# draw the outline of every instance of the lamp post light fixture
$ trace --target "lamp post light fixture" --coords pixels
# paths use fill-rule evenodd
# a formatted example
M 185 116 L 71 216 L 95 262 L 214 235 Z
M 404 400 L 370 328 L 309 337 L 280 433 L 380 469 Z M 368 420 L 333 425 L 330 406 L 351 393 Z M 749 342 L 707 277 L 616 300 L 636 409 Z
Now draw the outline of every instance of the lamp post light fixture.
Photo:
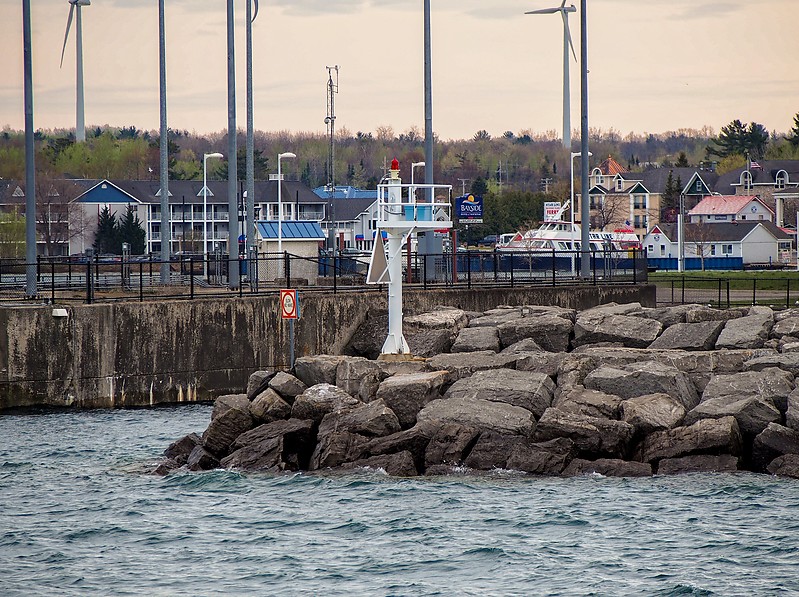
M 278 191 L 277 195 L 278 199 L 278 252 L 282 254 L 282 184 L 281 161 L 282 159 L 297 158 L 296 154 L 289 152 L 286 152 L 278 154 Z
M 572 276 L 576 276 L 575 259 L 575 239 L 574 234 L 575 220 L 574 215 L 575 211 L 574 200 L 574 159 L 577 157 L 582 155 L 582 152 L 571 152 L 571 159 L 570 166 L 571 164 L 570 185 L 570 209 L 571 219 L 570 236 L 572 256 Z M 591 157 L 593 154 L 589 151 L 587 156 Z M 584 221 L 581 225 L 585 225 Z
M 204 276 L 207 277 L 208 252 L 207 247 L 207 165 L 207 160 L 210 158 L 224 158 L 223 154 L 216 152 L 212 153 L 204 153 L 203 160 L 203 219 L 203 264 Z
M 418 167 L 425 167 L 425 160 L 420 162 L 413 162 L 411 165 L 410 182 L 411 186 L 410 191 L 411 196 L 415 199 L 414 176 L 415 169 Z

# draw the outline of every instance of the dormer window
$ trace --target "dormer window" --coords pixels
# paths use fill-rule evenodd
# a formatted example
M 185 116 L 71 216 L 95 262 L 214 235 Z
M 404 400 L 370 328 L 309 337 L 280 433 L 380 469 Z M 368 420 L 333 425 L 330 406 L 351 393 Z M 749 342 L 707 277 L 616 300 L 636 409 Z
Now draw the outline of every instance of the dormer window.
M 744 191 L 752 191 L 752 174 L 747 170 L 743 172 L 742 171 L 740 183 Z
M 787 172 L 783 171 L 779 171 L 777 175 L 775 181 L 775 188 L 778 190 L 782 190 L 786 188 L 787 182 Z

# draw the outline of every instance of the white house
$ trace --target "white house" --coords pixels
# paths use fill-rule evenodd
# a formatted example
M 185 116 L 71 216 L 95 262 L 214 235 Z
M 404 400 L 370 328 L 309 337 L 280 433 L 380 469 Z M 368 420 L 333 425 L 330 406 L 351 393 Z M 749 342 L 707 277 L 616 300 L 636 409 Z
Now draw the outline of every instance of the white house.
M 792 237 L 770 221 L 737 221 L 712 224 L 701 223 L 685 224 L 685 235 L 684 246 L 687 269 L 730 269 L 734 269 L 750 264 L 769 264 L 786 263 L 790 260 Z M 645 236 L 644 243 L 650 263 L 663 269 L 676 269 L 679 252 L 676 224 L 658 224 Z

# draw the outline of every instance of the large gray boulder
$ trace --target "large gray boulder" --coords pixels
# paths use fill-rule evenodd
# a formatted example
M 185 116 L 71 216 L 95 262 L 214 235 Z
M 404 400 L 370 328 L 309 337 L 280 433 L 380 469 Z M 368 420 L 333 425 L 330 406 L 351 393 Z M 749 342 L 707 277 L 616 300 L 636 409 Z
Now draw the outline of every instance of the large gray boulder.
M 761 398 L 772 403 L 783 413 L 787 408 L 787 397 L 794 388 L 794 382 L 793 375 L 785 371 L 774 368 L 768 368 L 761 371 L 746 371 L 732 374 L 718 375 L 712 377 L 706 386 L 702 396 L 702 401 L 711 400 L 717 398 L 738 399 L 750 396 Z
M 222 415 L 229 410 L 233 408 L 244 411 L 249 411 L 250 402 L 246 394 L 232 394 L 230 395 L 224 395 L 217 398 L 214 403 L 211 416 L 212 420 Z
M 777 457 L 788 454 L 799 454 L 799 432 L 772 421 L 755 439 L 752 448 L 752 466 L 757 471 L 765 471 L 767 466 Z
M 548 408 L 541 417 L 536 428 L 535 437 L 536 441 L 545 441 L 561 437 L 569 438 L 574 442 L 582 455 L 606 456 L 623 458 L 627 454 L 630 442 L 634 433 L 634 428 L 627 423 L 620 421 L 574 414 L 564 412 L 556 408 Z
M 298 470 L 307 468 L 309 457 L 313 449 L 313 421 L 292 419 L 262 425 L 240 436 L 234 444 L 235 451 L 221 461 L 220 466 L 244 471 L 277 472 L 288 470 Z
M 603 316 L 599 315 L 587 316 L 583 313 L 577 319 L 574 329 L 574 338 L 571 344 L 575 347 L 602 342 L 619 342 L 626 347 L 641 348 L 647 347 L 655 340 L 662 330 L 662 324 L 655 320 L 624 315 L 613 315 Z
M 347 431 L 367 437 L 380 437 L 390 435 L 401 430 L 400 423 L 395 413 L 381 400 L 377 400 L 370 403 L 356 406 L 354 408 L 331 412 L 325 415 L 319 426 L 318 435 L 321 436 L 338 431 Z
M 518 371 L 524 371 L 542 373 L 555 379 L 561 366 L 566 360 L 570 358 L 570 353 L 534 352 L 517 352 L 518 358 L 515 366 Z M 523 342 L 513 345 L 517 346 Z
M 539 373 L 522 372 L 508 369 L 497 369 L 477 372 L 469 378 L 459 380 L 449 388 L 445 394 L 444 398 L 475 399 L 503 402 L 529 410 L 538 418 L 551 405 L 555 384 L 549 376 Z
M 799 455 L 793 454 L 786 454 L 775 459 L 768 465 L 767 470 L 770 474 L 799 479 Z
M 799 338 L 799 315 L 795 315 L 788 317 L 779 319 L 775 324 L 771 332 L 771 337 L 780 338 L 792 337 L 793 338 Z
M 336 431 L 318 437 L 317 443 L 309 463 L 309 471 L 338 467 L 347 462 L 353 462 L 363 457 L 363 447 L 368 442 L 368 438 L 348 431 Z
M 257 422 L 264 423 L 269 423 L 276 420 L 287 419 L 291 416 L 292 407 L 275 391 L 268 387 L 266 390 L 257 395 L 250 405 L 250 411 L 253 417 Z
M 790 352 L 783 354 L 774 354 L 756 357 L 748 360 L 744 363 L 743 371 L 762 371 L 768 368 L 777 368 L 790 373 L 794 376 L 799 375 L 799 352 Z
M 358 458 L 363 458 L 385 454 L 392 454 L 404 451 L 410 452 L 413 456 L 418 470 L 423 470 L 425 466 L 426 449 L 431 439 L 437 432 L 441 425 L 435 424 L 418 424 L 413 427 L 385 437 L 377 437 L 369 440 L 361 446 Z
M 513 447 L 508 457 L 505 468 L 532 474 L 552 476 L 560 475 L 573 459 L 577 451 L 573 441 L 567 438 L 557 438 L 549 441 L 536 443 L 522 442 Z
M 705 351 L 713 349 L 721 331 L 724 326 L 724 322 L 711 321 L 693 324 L 681 323 L 675 324 L 665 329 L 661 335 L 650 344 L 649 349 L 675 349 L 691 351 Z
M 477 371 L 504 368 L 514 368 L 519 355 L 515 354 L 497 354 L 492 351 L 480 351 L 476 352 L 452 354 L 440 354 L 428 359 L 426 364 L 430 370 L 443 370 L 449 373 L 448 381 L 452 382 L 470 376 Z
M 503 349 L 501 353 L 505 354 L 512 353 L 521 353 L 552 354 L 546 352 L 533 338 L 525 338 Z
M 532 412 L 523 408 L 504 403 L 478 399 L 460 398 L 434 400 L 429 403 L 419 412 L 417 419 L 419 423 L 457 423 L 485 430 L 506 434 L 513 434 L 530 436 L 535 428 L 535 421 Z
M 664 329 L 676 324 L 686 323 L 686 314 L 701 306 L 694 304 L 688 304 L 684 305 L 679 305 L 657 308 L 644 308 L 639 312 L 630 313 L 630 315 L 643 317 L 656 320 L 662 324 Z
M 385 403 L 396 415 L 402 428 L 406 429 L 412 427 L 416 422 L 418 413 L 427 403 L 440 397 L 442 387 L 447 379 L 447 373 L 442 371 L 402 375 L 396 375 L 381 382 L 376 395 L 378 399 Z
M 175 468 L 186 464 L 189 456 L 194 448 L 202 444 L 201 438 L 195 433 L 191 433 L 174 442 L 167 447 L 163 454 L 164 458 L 175 462 Z
M 414 462 L 412 454 L 408 451 L 398 452 L 398 453 L 375 456 L 342 464 L 340 468 L 343 470 L 354 470 L 361 469 L 371 471 L 382 471 L 387 475 L 393 477 L 413 477 L 419 474 Z
M 607 477 L 647 477 L 652 476 L 652 464 L 633 461 L 627 461 L 619 459 L 598 459 L 593 461 L 582 459 L 574 459 L 564 470 L 562 474 L 565 477 L 569 477 L 598 474 Z
M 218 468 L 220 463 L 217 456 L 205 449 L 202 445 L 197 445 L 192 451 L 188 457 L 186 466 L 189 470 L 193 471 L 212 470 Z
M 617 368 L 605 366 L 599 368 L 587 375 L 583 382 L 586 388 L 593 389 L 619 396 L 623 399 L 628 399 L 638 396 L 661 393 L 667 394 L 676 400 L 687 409 L 693 408 L 699 401 L 699 397 L 695 387 L 688 376 L 674 367 L 655 361 L 646 361 L 638 363 L 634 363 Z
M 727 321 L 734 319 L 741 318 L 746 312 L 746 310 L 738 309 L 717 309 L 704 306 L 692 309 L 686 313 L 686 323 L 698 323 L 706 321 Z
M 336 373 L 336 385 L 352 396 L 364 402 L 370 402 L 375 399 L 380 383 L 388 377 L 388 373 L 376 362 L 362 357 L 349 357 L 339 362 Z
M 661 431 L 654 432 L 645 438 L 640 447 L 640 461 L 653 463 L 663 459 L 674 458 L 696 454 L 729 454 L 740 456 L 742 449 L 742 438 L 736 419 L 731 416 L 718 419 L 703 419 L 689 426 L 683 426 Z
M 544 349 L 551 352 L 564 352 L 568 350 L 570 337 L 574 327 L 573 322 L 569 319 L 553 314 L 538 315 L 525 317 L 497 326 L 502 347 L 508 347 L 524 339 L 531 338 Z
M 226 409 L 212 419 L 208 427 L 202 435 L 203 447 L 209 452 L 218 457 L 224 456 L 237 437 L 253 427 L 254 421 L 249 409 L 249 402 L 244 396 L 246 404 L 233 405 L 227 402 Z
M 658 464 L 658 475 L 669 475 L 690 473 L 733 472 L 738 471 L 739 460 L 738 456 L 727 454 L 713 455 L 702 454 L 673 458 L 662 459 Z
M 519 435 L 488 431 L 481 434 L 464 462 L 465 466 L 472 469 L 479 470 L 506 469 L 509 456 L 516 447 L 527 443 L 527 439 Z
M 734 397 L 730 396 L 722 396 L 704 401 L 686 414 L 684 423 L 689 426 L 701 419 L 717 419 L 729 416 L 735 417 L 742 433 L 749 436 L 757 435 L 771 423 L 781 421 L 780 413 L 773 404 L 771 400 L 755 396 Z
M 741 349 L 762 347 L 768 338 L 774 323 L 774 315 L 769 308 L 768 312 L 760 312 L 740 318 L 727 321 L 716 343 L 716 348 Z
M 295 362 L 294 372 L 296 377 L 309 387 L 319 384 L 323 384 L 336 385 L 336 373 L 339 363 L 348 357 L 329 355 L 316 355 L 314 356 L 305 356 L 298 358 Z
M 468 327 L 461 330 L 458 335 L 451 349 L 451 353 L 485 351 L 499 352 L 500 344 L 499 335 L 496 327 L 487 327 Z
M 249 376 L 246 393 L 247 399 L 252 399 L 259 393 L 264 390 L 269 381 L 275 374 L 275 372 L 271 370 L 261 370 L 253 373 Z
M 288 373 L 282 372 L 278 372 L 270 379 L 268 385 L 283 398 L 291 403 L 295 398 L 306 390 L 307 386 L 300 380 L 296 377 Z
M 639 315 L 643 312 L 643 308 L 640 302 L 622 303 L 609 302 L 578 312 L 577 317 L 596 318 L 602 318 L 610 316 L 632 316 Z
M 416 356 L 426 358 L 432 357 L 438 354 L 451 352 L 450 351 L 456 337 L 456 332 L 446 329 L 424 329 L 415 331 L 403 331 L 411 353 Z
M 437 465 L 460 465 L 463 461 L 464 455 L 469 452 L 480 434 L 479 430 L 474 427 L 452 423 L 444 423 L 436 432 L 430 440 L 425 451 L 425 469 Z
M 564 359 L 559 366 L 556 375 L 557 385 L 554 396 L 556 400 L 563 394 L 568 392 L 575 388 L 583 389 L 584 378 L 599 366 L 599 361 L 595 358 L 570 353 Z
M 317 423 L 321 422 L 325 415 L 331 412 L 351 409 L 363 403 L 336 386 L 326 383 L 322 383 L 310 387 L 295 399 L 292 409 L 292 418 L 301 419 L 310 419 Z
M 799 389 L 795 389 L 789 394 L 787 398 L 786 421 L 786 426 L 799 432 Z
M 661 393 L 652 394 L 634 397 L 620 403 L 621 419 L 634 427 L 637 436 L 644 436 L 658 430 L 672 429 L 682 424 L 686 413 L 685 409 L 682 404 L 667 394 Z
M 571 386 L 563 390 L 551 405 L 562 411 L 574 414 L 611 419 L 619 419 L 621 398 L 615 395 L 585 388 L 584 386 Z
M 403 321 L 403 325 L 404 331 L 443 329 L 452 331 L 455 334 L 468 324 L 468 318 L 466 314 L 463 310 L 450 307 L 444 306 L 434 311 L 428 312 L 417 315 L 406 316 Z
M 486 311 L 484 315 L 480 317 L 471 319 L 468 324 L 469 328 L 478 327 L 492 327 L 496 328 L 498 325 L 523 318 L 520 308 L 514 307 L 508 307 Z

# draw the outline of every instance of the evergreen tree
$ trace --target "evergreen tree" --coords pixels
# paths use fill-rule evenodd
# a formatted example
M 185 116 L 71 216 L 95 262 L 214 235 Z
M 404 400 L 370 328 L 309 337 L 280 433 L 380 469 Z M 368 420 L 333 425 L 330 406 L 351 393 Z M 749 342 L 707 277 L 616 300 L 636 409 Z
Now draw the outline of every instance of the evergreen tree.
M 754 158 L 762 158 L 769 140 L 769 134 L 763 125 L 753 122 L 748 126 L 736 119 L 722 128 L 718 136 L 711 140 L 711 144 L 706 149 L 707 154 L 711 156 L 728 157 L 732 155 L 748 155 Z
M 98 225 L 93 246 L 96 252 L 100 254 L 107 253 L 118 253 L 119 240 L 118 227 L 115 215 L 110 213 L 108 206 L 105 206 L 98 216 Z
M 128 206 L 124 215 L 120 220 L 118 228 L 119 247 L 121 253 L 121 245 L 126 242 L 130 244 L 131 255 L 139 255 L 144 254 L 146 242 L 146 234 L 141 222 L 131 206 Z
M 793 127 L 791 131 L 791 135 L 787 137 L 787 138 L 791 145 L 795 148 L 799 147 L 799 112 L 794 117 L 794 123 Z
M 682 150 L 679 155 L 678 159 L 675 165 L 677 167 L 689 167 L 689 162 L 688 162 L 686 153 Z
M 488 186 L 485 179 L 481 176 L 478 176 L 473 182 L 470 188 L 470 192 L 476 196 L 482 196 L 486 194 L 488 190 Z

